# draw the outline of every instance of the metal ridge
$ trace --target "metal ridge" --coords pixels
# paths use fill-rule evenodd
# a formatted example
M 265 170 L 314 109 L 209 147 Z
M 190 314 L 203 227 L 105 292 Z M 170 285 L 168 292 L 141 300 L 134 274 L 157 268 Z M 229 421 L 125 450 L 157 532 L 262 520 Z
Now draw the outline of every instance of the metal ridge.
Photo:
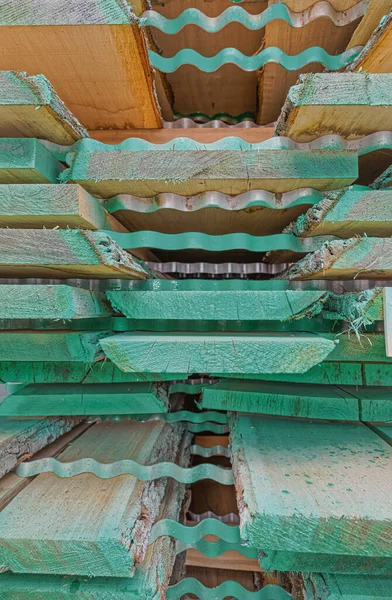
M 190 263 L 170 262 L 162 263 L 146 262 L 146 265 L 152 270 L 166 274 L 173 273 L 188 275 L 198 274 L 217 275 L 255 275 L 259 274 L 276 275 L 281 273 L 290 266 L 291 263 L 274 264 L 260 263 L 208 263 L 204 262 L 194 263 Z
M 222 456 L 230 459 L 229 449 L 224 446 L 219 445 L 210 447 L 205 447 L 198 445 L 192 445 L 190 449 L 191 454 L 203 457 L 204 458 L 209 458 L 217 456 Z M 209 517 L 213 517 L 212 513 Z
M 61 478 L 73 477 L 83 473 L 90 473 L 101 479 L 109 479 L 125 474 L 132 475 L 143 481 L 152 481 L 164 477 L 168 477 L 184 484 L 191 484 L 206 479 L 211 479 L 223 485 L 233 485 L 234 481 L 232 471 L 228 469 L 211 464 L 203 464 L 188 468 L 181 467 L 173 463 L 165 462 L 147 466 L 138 463 L 132 460 L 123 460 L 110 463 L 103 463 L 91 458 L 86 458 L 66 463 L 50 457 L 28 462 L 21 463 L 16 469 L 16 474 L 21 477 L 32 477 L 44 473 L 52 473 Z
M 324 48 L 313 46 L 295 55 L 290 55 L 277 47 L 268 47 L 253 56 L 247 56 L 235 48 L 225 48 L 213 56 L 207 57 L 190 48 L 182 49 L 170 58 L 164 57 L 152 50 L 148 50 L 149 59 L 152 66 L 163 73 L 172 73 L 182 66 L 187 65 L 193 66 L 202 71 L 210 73 L 215 71 L 226 64 L 233 64 L 245 71 L 257 71 L 267 63 L 272 62 L 277 63 L 287 71 L 296 71 L 311 63 L 319 63 L 331 71 L 337 71 L 347 66 L 357 58 L 364 46 L 357 46 L 336 55 L 329 54 Z
M 177 542 L 176 549 L 177 554 L 185 551 L 188 549 L 194 549 L 206 556 L 210 558 L 215 558 L 223 554 L 228 551 L 235 551 L 250 559 L 258 559 L 258 550 L 255 548 L 250 548 L 238 543 L 230 543 L 222 541 L 210 542 L 204 539 L 203 539 L 193 544 L 189 544 L 181 542 Z
M 149 541 L 149 546 L 161 537 L 168 536 L 173 538 L 181 543 L 194 545 L 208 535 L 215 535 L 221 540 L 227 543 L 233 543 L 237 544 L 241 543 L 240 530 L 240 526 L 235 526 L 227 525 L 216 519 L 206 519 L 194 526 L 187 526 L 171 519 L 162 519 L 154 524 L 151 530 Z
M 226 524 L 231 524 L 240 525 L 240 518 L 238 514 L 234 513 L 228 513 L 222 516 L 218 515 L 212 511 L 207 511 L 203 513 L 199 514 L 194 513 L 188 510 L 188 515 L 191 521 L 200 522 L 208 518 L 216 519 Z
M 254 119 L 248 118 L 235 122 L 235 118 L 226 117 L 226 121 L 222 119 L 208 119 L 207 115 L 198 118 L 203 119 L 203 122 L 187 117 L 182 117 L 174 121 L 163 121 L 163 128 L 168 129 L 209 128 L 218 129 L 223 128 L 238 129 L 259 128 L 263 128 L 266 126 L 256 124 Z
M 169 35 L 174 35 L 189 25 L 194 25 L 207 32 L 214 33 L 219 31 L 231 23 L 238 23 L 247 29 L 255 31 L 263 28 L 273 20 L 283 20 L 292 28 L 301 28 L 320 18 L 329 18 L 335 26 L 340 27 L 346 26 L 364 15 L 370 0 L 362 0 L 345 11 L 338 11 L 327 1 L 321 0 L 308 9 L 298 12 L 294 12 L 283 3 L 277 3 L 269 7 L 259 14 L 251 14 L 241 7 L 229 7 L 216 17 L 209 17 L 196 8 L 188 8 L 175 18 L 171 19 L 166 18 L 155 10 L 147 10 L 140 16 L 140 26 L 148 26 L 153 27 Z
M 245 589 L 242 585 L 237 582 L 229 580 L 226 581 L 216 587 L 212 588 L 207 587 L 195 578 L 185 578 L 178 583 L 169 587 L 166 592 L 166 596 L 167 600 L 177 600 L 188 594 L 192 594 L 196 596 L 201 600 L 222 600 L 229 597 L 239 600 L 292 600 L 292 595 L 279 586 L 270 584 L 257 591 L 252 592 Z

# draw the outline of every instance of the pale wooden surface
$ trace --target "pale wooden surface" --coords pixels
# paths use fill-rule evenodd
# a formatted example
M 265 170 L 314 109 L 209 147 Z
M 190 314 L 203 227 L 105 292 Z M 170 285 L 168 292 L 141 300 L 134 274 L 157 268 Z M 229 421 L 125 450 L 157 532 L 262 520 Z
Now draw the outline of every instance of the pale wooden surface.
M 350 64 L 349 70 L 360 70 L 372 73 L 390 73 L 392 69 L 391 51 L 392 43 L 392 16 L 390 13 L 387 18 L 381 22 L 372 35 L 369 41 L 354 63 Z

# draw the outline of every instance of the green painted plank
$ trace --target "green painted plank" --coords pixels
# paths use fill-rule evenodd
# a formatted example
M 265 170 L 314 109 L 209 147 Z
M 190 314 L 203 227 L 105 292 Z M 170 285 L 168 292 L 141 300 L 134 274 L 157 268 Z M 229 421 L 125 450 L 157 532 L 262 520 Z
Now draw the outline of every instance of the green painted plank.
M 318 573 L 351 574 L 362 575 L 365 573 L 382 576 L 383 575 L 392 576 L 392 559 L 388 558 L 371 558 L 364 556 L 354 556 L 330 554 L 315 554 L 303 552 L 295 552 L 273 551 L 266 550 L 259 556 L 260 567 L 268 571 L 272 570 L 276 570 L 280 572 L 305 573 Z
M 108 235 L 93 231 L 42 229 L 29 230 L 25 229 L 0 229 L 0 275 L 4 277 L 47 277 L 64 278 L 73 277 L 108 278 L 147 278 L 147 272 L 131 255 L 121 250 Z
M 264 549 L 317 554 L 321 553 L 356 556 L 392 558 L 391 518 L 392 512 L 391 476 L 392 472 L 392 447 L 362 423 L 337 423 L 254 416 L 232 415 L 229 420 L 230 430 L 230 449 L 241 521 L 241 536 L 247 545 Z
M 286 373 L 278 374 L 240 374 L 226 375 L 228 377 L 246 379 L 254 379 L 268 381 L 287 382 L 303 384 L 343 385 L 362 385 L 362 365 L 359 363 L 342 363 L 323 362 L 310 369 L 305 373 L 301 374 L 290 374 Z M 222 377 L 226 376 L 225 374 L 212 373 L 213 376 Z M 392 368 L 391 370 L 391 382 L 392 380 Z M 0 365 L 0 376 L 1 374 L 1 363 Z
M 342 387 L 343 390 L 358 397 L 360 404 L 360 420 L 367 422 L 392 422 L 392 388 L 386 387 L 362 387 L 358 388 L 354 387 Z
M 391 596 L 392 582 L 392 578 L 388 576 L 381 577 L 373 574 L 359 576 L 355 575 L 310 574 L 304 576 L 305 592 L 307 600 L 317 600 L 324 597 L 330 600 L 390 600 Z
M 392 358 L 386 356 L 385 337 L 383 333 L 368 333 L 364 328 L 359 332 L 357 337 L 354 330 L 349 333 L 336 336 L 328 333 L 323 334 L 324 337 L 338 340 L 339 342 L 326 360 L 329 361 L 336 361 L 372 363 L 390 363 Z
M 368 424 L 372 429 L 386 441 L 391 444 L 392 444 L 392 424 L 382 424 L 376 423 L 378 424 Z
M 392 279 L 392 238 L 360 237 L 343 240 L 325 242 L 320 250 L 306 256 L 290 267 L 281 277 L 288 280 L 307 279 Z
M 276 125 L 275 134 L 289 137 L 297 141 L 309 141 L 323 135 L 332 134 L 340 135 L 345 138 L 359 138 L 378 131 L 387 131 L 392 129 L 392 99 L 391 95 L 392 77 L 390 73 L 377 74 L 363 73 L 308 73 L 300 76 L 298 84 L 290 88 L 286 101 Z
M 358 235 L 366 235 L 370 237 L 390 237 L 392 233 L 392 190 L 381 190 L 359 189 L 355 187 L 347 190 L 332 192 L 324 197 L 320 203 L 315 205 L 297 219 L 293 232 L 300 237 L 332 235 L 342 238 L 348 238 Z
M 90 363 L 94 362 L 98 357 L 100 353 L 99 348 L 99 340 L 108 333 L 97 333 L 84 332 L 82 333 L 48 333 L 38 332 L 34 333 L 21 331 L 20 333 L 0 333 L 0 361 L 47 361 L 51 362 L 60 361 L 66 361 Z
M 4 138 L 0 140 L 0 184 L 41 183 L 56 183 L 60 174 L 64 167 L 42 143 L 36 139 L 12 138 Z
M 143 413 L 150 414 L 168 412 L 168 387 L 163 384 L 145 383 L 135 383 L 87 384 L 31 384 L 9 395 L 0 405 L 0 416 L 40 416 L 125 414 L 138 414 Z
M 26 72 L 10 71 L 0 71 L 0 137 L 17 137 L 38 138 L 61 144 L 71 144 L 78 139 L 89 136 L 87 131 L 72 114 L 63 103 L 50 83 L 44 75 L 28 76 Z
M 317 315 L 321 312 L 327 293 L 322 291 L 235 291 L 205 291 L 201 290 L 189 291 L 181 291 L 174 288 L 169 291 L 146 291 L 142 293 L 135 291 L 107 291 L 106 296 L 114 308 L 129 318 L 136 319 L 201 320 L 226 320 L 265 321 L 275 320 L 282 321 L 300 319 Z
M 349 324 L 364 332 L 366 331 L 366 327 L 375 321 L 382 321 L 384 318 L 384 298 L 383 296 L 385 288 L 376 287 L 372 289 L 366 289 L 360 292 L 348 292 L 340 294 L 336 294 L 330 293 L 327 298 L 322 315 L 324 319 L 341 320 L 348 321 Z
M 63 285 L 37 285 L 31 284 L 23 285 L 11 284 L 9 285 L 0 285 L 0 319 L 13 320 L 13 321 L 34 319 L 47 320 L 57 320 L 68 321 L 72 319 L 83 319 L 97 317 L 109 317 L 112 313 L 106 304 L 104 295 L 80 288 Z M 64 328 L 70 325 L 64 324 Z
M 382 364 L 377 363 L 373 364 L 363 364 L 364 378 L 364 383 L 369 386 L 392 386 L 392 364 Z
M 214 385 L 203 386 L 201 406 L 209 409 L 256 413 L 283 416 L 350 421 L 359 420 L 359 411 L 358 400 L 352 395 L 336 387 L 328 386 L 304 385 L 298 384 L 270 383 L 251 381 L 224 380 Z
M 189 373 L 259 373 L 263 371 L 267 373 L 303 373 L 326 358 L 335 347 L 335 342 L 316 335 L 292 334 L 281 335 L 277 334 L 241 335 L 222 334 L 218 335 L 189 335 L 182 333 L 176 334 L 157 335 L 147 334 L 127 334 L 108 337 L 100 343 L 107 357 L 125 372 L 170 372 L 179 371 Z
M 131 194 L 142 197 L 151 197 L 164 192 L 171 192 L 183 195 L 194 195 L 203 191 L 218 191 L 229 194 L 239 194 L 252 189 L 261 189 L 277 193 L 281 193 L 302 187 L 310 187 L 322 190 L 330 190 L 349 185 L 358 177 L 358 164 L 355 152 L 348 151 L 322 150 L 316 153 L 303 150 L 213 150 L 184 151 L 180 150 L 149 150 L 112 152 L 110 149 L 90 152 L 81 150 L 73 157 L 72 166 L 62 175 L 62 181 L 67 182 L 79 183 L 91 194 L 106 198 L 119 194 Z
M 25 455 L 32 455 L 71 429 L 80 422 L 80 419 L 71 419 L 60 416 L 60 418 L 44 419 L 22 419 L 0 418 L 0 477 L 15 467 L 19 460 Z
M 37 476 L 0 512 L 0 566 L 15 573 L 38 574 L 76 575 L 90 577 L 117 577 L 132 578 L 135 566 L 143 561 L 152 525 L 165 510 L 166 502 L 168 511 L 175 514 L 170 518 L 177 519 L 185 490 L 184 486 L 169 486 L 167 477 L 150 482 L 142 482 L 130 474 L 110 479 L 100 479 L 91 474 L 83 474 L 70 478 L 60 478 L 48 473 Z M 181 447 L 184 461 L 188 460 L 187 445 L 190 439 L 183 426 L 156 421 L 143 423 L 128 420 L 120 422 L 99 422 L 91 427 L 71 444 L 58 458 L 65 463 L 89 457 L 101 462 L 113 462 L 128 458 L 144 465 L 175 460 Z M 163 572 L 167 561 L 161 560 L 160 580 L 171 576 Z
M 107 212 L 100 201 L 89 194 L 78 185 L 40 184 L 17 184 L 9 185 L 3 183 L 0 187 L 0 226 L 18 228 L 52 228 L 57 226 L 61 228 L 100 229 L 114 229 L 113 224 L 117 223 L 117 228 L 121 228 L 114 217 Z

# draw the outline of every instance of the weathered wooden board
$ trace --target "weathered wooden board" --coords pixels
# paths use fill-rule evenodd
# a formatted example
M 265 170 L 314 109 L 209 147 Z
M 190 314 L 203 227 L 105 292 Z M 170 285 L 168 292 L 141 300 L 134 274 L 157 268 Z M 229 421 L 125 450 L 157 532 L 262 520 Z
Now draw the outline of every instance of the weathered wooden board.
M 287 136 L 297 141 L 304 142 L 313 140 L 323 135 L 336 134 L 348 139 L 357 139 L 375 132 L 388 130 L 392 129 L 392 97 L 390 91 L 392 84 L 392 74 L 346 73 L 316 73 L 301 76 L 299 83 L 291 88 L 276 126 L 275 134 Z
M 349 48 L 361 45 L 366 45 L 379 24 L 382 18 L 389 13 L 392 8 L 392 4 L 391 0 L 370 0 L 364 16 L 354 33 L 347 47 Z
M 206 191 L 218 191 L 229 194 L 239 194 L 249 190 L 262 189 L 276 193 L 285 192 L 302 187 L 311 187 L 323 190 L 336 189 L 352 183 L 358 177 L 358 163 L 356 154 L 351 151 L 338 151 L 326 150 L 315 153 L 304 150 L 169 150 L 122 150 L 118 153 L 109 149 L 96 151 L 78 151 L 71 166 L 63 175 L 63 181 L 79 183 L 91 194 L 106 198 L 119 194 L 131 194 L 142 197 L 152 197 L 159 193 L 170 192 L 185 195 L 193 195 Z
M 390 54 L 392 39 L 392 16 L 391 12 L 392 6 L 390 0 L 373 0 L 375 9 L 373 15 L 369 15 L 373 24 L 378 25 L 368 40 L 366 45 L 355 61 L 349 66 L 347 70 L 363 71 L 369 73 L 390 73 L 392 68 L 392 62 Z M 377 12 L 381 20 L 378 22 L 372 18 Z M 386 3 L 389 7 L 384 7 Z
M 0 286 L 0 329 L 2 320 L 10 320 L 14 321 L 36 319 L 46 321 L 51 320 L 62 320 L 66 329 L 68 320 L 107 317 L 113 314 L 105 298 L 104 294 L 76 287 L 64 285 L 24 284 L 9 284 Z
M 14 333 L 0 332 L 0 361 L 47 361 L 51 362 L 64 361 L 91 363 L 95 361 L 100 355 L 99 344 L 100 339 L 108 333 L 106 332 L 83 332 L 79 333 L 75 332 L 69 333 L 58 332 L 54 333 L 22 331 Z
M 106 296 L 114 308 L 129 318 L 136 319 L 205 320 L 247 320 L 256 321 L 269 320 L 287 321 L 315 316 L 320 313 L 327 296 L 326 291 L 269 291 L 203 290 L 201 285 L 201 290 L 183 291 L 174 289 L 165 291 L 161 290 L 152 291 L 107 291 Z
M 321 249 L 304 257 L 290 267 L 279 278 L 291 280 L 301 279 L 392 279 L 392 238 L 377 238 L 365 237 L 363 238 L 350 238 L 346 240 L 338 240 L 325 243 Z
M 15 71 L 0 71 L 0 137 L 25 137 L 39 138 L 60 144 L 71 144 L 76 140 L 88 136 L 87 130 L 83 127 L 63 103 L 49 81 L 43 75 L 29 76 L 25 72 Z
M 215 372 L 224 373 L 303 373 L 326 358 L 335 347 L 335 341 L 314 335 L 281 335 L 277 334 L 239 335 L 226 334 L 216 335 L 189 335 L 181 333 L 177 335 L 169 334 L 162 335 L 148 334 L 127 334 L 111 336 L 101 340 L 101 346 L 107 357 L 124 372 L 149 372 L 160 373 L 164 372 L 207 373 Z
M 364 384 L 370 386 L 392 386 L 392 364 L 383 364 L 377 363 L 375 364 L 364 364 L 363 366 Z
M 372 366 L 370 365 L 362 365 L 361 363 L 331 362 L 323 362 L 311 368 L 306 373 L 300 374 L 290 374 L 286 373 L 278 374 L 254 374 L 250 375 L 244 374 L 240 374 L 228 375 L 228 377 L 250 379 L 255 379 L 267 381 L 272 381 L 305 384 L 342 385 L 362 385 L 362 367 Z M 392 365 L 390 371 L 390 385 L 392 385 Z M 0 363 L 0 374 L 3 378 L 5 373 L 1 368 Z M 388 365 L 384 365 L 376 364 L 375 367 L 388 367 Z
M 241 522 L 241 536 L 249 546 L 282 551 L 392 558 L 391 514 L 392 506 L 391 484 L 392 448 L 380 437 L 363 424 L 337 423 L 239 415 L 232 415 L 229 420 L 231 432 L 230 447 Z
M 349 421 L 359 421 L 359 404 L 357 398 L 350 393 L 333 386 L 324 386 L 278 383 L 257 381 L 223 380 L 216 384 L 203 387 L 201 406 L 206 409 L 223 410 L 238 412 L 266 414 L 271 415 Z
M 131 7 L 127 2 L 88 0 L 81 6 L 78 0 L 59 0 L 54 11 L 52 0 L 20 0 L 17 11 L 13 5 L 1 3 L 0 12 L 0 21 L 2 41 L 1 69 L 26 70 L 29 74 L 44 73 L 68 107 L 88 129 L 142 127 L 153 128 L 161 126 L 162 122 L 154 91 L 154 76 L 148 64 L 144 37 L 133 17 Z
M 42 143 L 36 139 L 32 138 L 4 138 L 0 140 L 0 184 L 56 183 L 60 174 L 64 167 Z
M 391 358 L 386 356 L 385 343 L 385 336 L 381 333 L 367 333 L 364 331 L 359 333 L 359 339 L 353 332 L 344 334 L 338 336 L 339 343 L 335 347 L 333 351 L 327 358 L 327 360 L 348 362 L 379 363 L 388 363 L 392 362 Z M 331 334 L 326 334 L 323 335 L 328 338 Z M 332 338 L 334 338 L 332 333 Z
M 49 278 L 88 277 L 96 279 L 103 278 L 143 279 L 147 277 L 147 273 L 142 266 L 128 253 L 124 251 L 105 233 L 76 230 L 36 229 L 32 230 L 22 229 L 0 229 L 0 277 L 38 277 Z
M 359 576 L 357 575 L 338 575 L 324 574 L 314 574 L 304 575 L 304 587 L 307 600 L 317 600 L 321 594 L 326 594 L 326 598 L 333 600 L 388 600 L 391 596 L 392 577 L 386 576 L 382 576 L 371 574 Z
M 112 215 L 107 212 L 100 201 L 90 195 L 80 186 L 76 185 L 22 184 L 14 184 L 12 185 L 0 185 L 0 226 L 16 228 L 51 228 L 55 227 L 89 229 L 95 230 L 102 229 L 117 231 L 127 231 Z
M 30 384 L 6 397 L 0 405 L 0 416 L 56 416 L 124 414 L 150 414 L 167 412 L 169 403 L 168 396 L 168 385 L 151 383 L 69 384 Z
M 353 188 L 343 191 L 332 192 L 318 204 L 312 207 L 304 214 L 299 217 L 294 228 L 294 233 L 301 237 L 325 235 L 332 235 L 342 238 L 348 238 L 358 235 L 366 235 L 372 237 L 390 237 L 392 233 L 392 190 L 363 190 Z
M 384 439 L 387 443 L 392 444 L 392 423 L 386 424 L 382 424 L 376 423 L 378 424 L 368 424 L 372 429 L 373 430 Z
M 380 576 L 392 576 L 392 559 L 388 558 L 371 558 L 364 556 L 354 556 L 330 554 L 315 554 L 303 552 L 295 552 L 273 551 L 266 550 L 260 556 L 259 562 L 262 569 L 268 570 L 275 570 L 281 572 L 302 573 L 355 574 L 357 577 L 367 573 Z
M 342 387 L 342 389 L 357 396 L 360 403 L 360 420 L 367 422 L 392 422 L 392 387 L 369 387 L 365 386 L 360 388 L 354 387 Z
M 0 477 L 2 477 L 9 471 L 25 456 L 31 456 L 44 447 L 71 429 L 80 422 L 80 419 L 64 418 L 61 415 L 60 418 L 40 419 L 27 419 L 21 418 L 17 419 L 5 418 L 0 419 Z
M 163 509 L 162 500 L 178 514 L 185 488 L 163 478 L 146 483 L 130 475 L 123 475 L 110 479 L 100 479 L 92 474 L 83 474 L 70 478 L 61 478 L 49 473 L 38 476 L 8 504 L 0 514 L 0 564 L 15 573 L 76 575 L 91 577 L 133 577 L 135 566 L 143 561 L 151 528 Z M 105 463 L 130 458 L 142 464 L 152 464 L 163 461 L 176 461 L 184 440 L 184 427 L 179 424 L 173 426 L 160 421 L 141 423 L 133 421 L 101 422 L 94 425 L 75 441 L 59 456 L 59 460 L 66 462 L 90 457 Z M 164 573 L 161 565 L 159 578 L 154 585 L 161 587 L 163 579 L 168 579 L 171 573 Z

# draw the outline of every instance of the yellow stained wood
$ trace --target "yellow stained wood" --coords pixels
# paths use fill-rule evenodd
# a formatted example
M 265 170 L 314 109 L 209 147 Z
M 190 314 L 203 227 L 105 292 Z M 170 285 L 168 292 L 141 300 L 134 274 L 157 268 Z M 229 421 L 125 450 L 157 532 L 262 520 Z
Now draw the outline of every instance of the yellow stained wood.
M 366 45 L 372 34 L 379 24 L 383 16 L 389 13 L 392 8 L 392 0 L 371 0 L 367 8 L 365 15 L 356 29 L 348 45 L 348 49 L 355 46 Z
M 0 133 L 1 137 L 30 137 L 48 140 L 60 144 L 73 144 L 76 140 L 81 138 L 72 127 L 48 106 L 44 106 L 38 107 L 34 105 L 2 105 L 0 108 Z
M 375 73 L 392 73 L 392 15 L 386 21 L 384 25 L 377 30 L 373 36 L 366 50 L 360 55 L 359 59 L 355 64 L 355 69 L 356 71 L 360 70 L 364 72 Z

